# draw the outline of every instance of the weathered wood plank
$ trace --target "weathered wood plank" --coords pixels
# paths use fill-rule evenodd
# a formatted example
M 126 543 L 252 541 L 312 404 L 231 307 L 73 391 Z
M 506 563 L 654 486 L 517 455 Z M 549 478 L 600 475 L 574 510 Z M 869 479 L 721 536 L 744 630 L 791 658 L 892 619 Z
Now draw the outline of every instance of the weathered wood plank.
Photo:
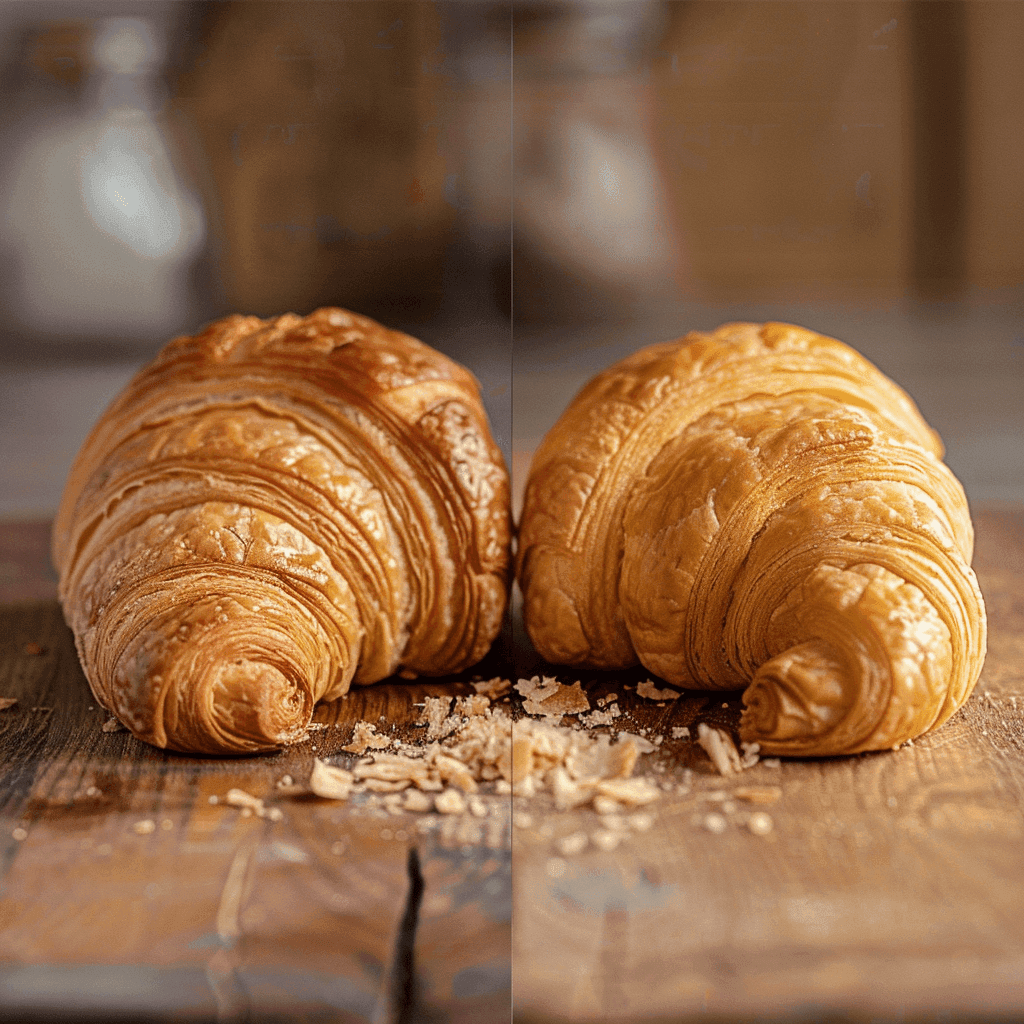
M 285 776 L 305 780 L 315 756 L 350 763 L 356 756 L 344 751 L 356 721 L 371 721 L 382 735 L 414 742 L 424 734 L 418 722 L 425 695 L 475 693 L 466 678 L 361 687 L 337 702 L 319 707 L 308 741 L 280 753 L 248 758 L 196 758 L 155 750 L 123 731 L 103 732 L 108 716 L 94 702 L 55 600 L 30 600 L 0 606 L 0 696 L 17 697 L 17 705 L 0 713 L 0 1015 L 94 1017 L 163 1019 L 389 1021 L 408 1020 L 416 992 L 437 1019 L 469 1020 L 479 1008 L 509 1003 L 510 941 L 507 910 L 510 845 L 509 807 L 483 822 L 389 813 L 365 805 L 282 796 L 275 786 Z M 52 596 L 45 523 L 0 527 L 0 547 L 14 598 Z M 222 801 L 230 788 L 245 789 L 282 813 L 278 821 L 251 815 Z M 416 945 L 417 914 L 409 915 L 410 849 L 417 849 L 425 924 L 423 941 Z M 505 667 L 505 640 L 476 672 L 488 678 Z M 411 949 L 420 984 L 404 985 Z M 447 927 L 448 918 L 469 931 L 464 937 Z M 497 891 L 487 885 L 494 876 L 505 880 Z
M 136 1006 L 117 1004 L 117 1011 L 216 1013 L 227 1019 L 289 1010 L 297 1017 L 330 1009 L 339 1020 L 375 1020 L 390 1000 L 386 981 L 403 913 L 408 886 L 406 843 L 383 841 L 373 822 L 334 802 L 279 800 L 280 821 L 249 816 L 222 801 L 230 787 L 272 799 L 281 776 L 308 777 L 313 741 L 262 758 L 208 759 L 185 757 L 149 748 L 125 732 L 102 732 L 107 716 L 95 704 L 77 665 L 72 642 L 54 602 L 5 607 L 1 691 L 19 702 L 0 716 L 0 747 L 5 759 L 0 789 L 0 846 L 4 859 L 0 960 L 5 966 L 3 990 L 8 1010 L 44 1007 L 46 970 L 53 981 L 52 994 L 66 1010 L 84 1012 L 73 987 L 131 968 Z M 341 745 L 343 729 L 318 732 L 325 754 Z M 162 970 L 187 979 L 172 986 L 154 977 Z M 27 643 L 40 644 L 43 654 L 24 654 Z M 395 703 L 384 699 L 373 710 Z
M 516 805 L 530 825 L 515 828 L 514 999 L 521 1021 L 675 1019 L 698 1013 L 726 1019 L 799 1019 L 916 1016 L 941 1011 L 955 1019 L 1024 1011 L 1024 640 L 1024 514 L 979 514 L 977 566 L 992 621 L 990 655 L 976 693 L 950 724 L 898 751 L 844 758 L 760 763 L 736 778 L 722 778 L 691 739 L 672 739 L 671 729 L 701 721 L 736 729 L 740 709 L 736 696 L 685 697 L 661 707 L 624 688 L 645 676 L 636 673 L 589 677 L 593 695 L 616 691 L 624 714 L 615 726 L 666 737 L 647 767 L 667 782 L 654 827 L 607 852 L 591 847 L 574 857 L 558 853 L 558 838 L 596 826 L 593 812 L 560 812 Z M 782 795 L 772 806 L 755 808 L 731 797 L 738 786 L 777 785 Z M 755 834 L 744 821 L 757 808 L 769 813 L 774 826 L 768 834 Z

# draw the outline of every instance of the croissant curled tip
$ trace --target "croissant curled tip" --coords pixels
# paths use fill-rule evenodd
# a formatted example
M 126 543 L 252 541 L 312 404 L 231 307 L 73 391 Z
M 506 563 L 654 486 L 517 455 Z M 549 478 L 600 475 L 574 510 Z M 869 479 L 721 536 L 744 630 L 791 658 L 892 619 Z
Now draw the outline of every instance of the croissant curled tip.
M 306 734 L 313 711 L 313 702 L 307 688 L 292 681 L 277 666 L 263 662 L 237 659 L 231 663 L 214 665 L 211 692 L 212 706 L 210 720 L 210 730 L 217 733 L 223 748 L 244 751 L 268 751 L 300 741 Z
M 819 753 L 838 753 L 828 738 L 836 723 L 836 709 L 828 704 L 817 704 L 814 696 L 824 690 L 842 687 L 843 668 L 825 643 L 812 641 L 785 652 L 762 665 L 742 695 L 743 705 L 739 733 L 744 742 L 757 743 L 763 752 L 771 754 L 811 755 Z
M 155 647 L 163 656 L 151 671 L 145 669 L 145 657 L 139 654 L 146 640 L 129 645 L 119 666 L 114 667 L 114 714 L 140 739 L 155 746 L 193 753 L 239 754 L 272 751 L 305 739 L 315 703 L 309 686 L 286 643 L 279 656 L 269 655 L 264 637 L 249 651 L 246 623 L 235 624 L 231 636 L 209 635 L 205 641 Z

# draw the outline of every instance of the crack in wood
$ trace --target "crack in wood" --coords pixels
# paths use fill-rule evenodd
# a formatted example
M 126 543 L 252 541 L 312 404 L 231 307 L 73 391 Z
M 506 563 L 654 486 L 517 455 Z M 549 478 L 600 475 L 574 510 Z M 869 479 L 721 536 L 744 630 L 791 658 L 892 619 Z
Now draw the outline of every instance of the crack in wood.
M 425 887 L 418 848 L 411 844 L 407 859 L 408 886 L 403 914 L 399 926 L 390 968 L 387 998 L 375 1017 L 374 1024 L 415 1024 L 422 1019 L 418 1004 L 419 984 L 416 971 L 415 949 L 420 913 Z

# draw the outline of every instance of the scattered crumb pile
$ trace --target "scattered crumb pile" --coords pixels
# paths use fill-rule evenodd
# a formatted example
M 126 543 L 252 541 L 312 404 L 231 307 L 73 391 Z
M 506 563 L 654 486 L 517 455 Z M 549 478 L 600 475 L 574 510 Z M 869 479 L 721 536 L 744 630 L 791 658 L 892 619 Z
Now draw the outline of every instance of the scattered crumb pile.
M 640 757 L 657 752 L 665 737 L 640 727 L 637 734 L 620 729 L 631 716 L 619 708 L 616 693 L 599 698 L 594 711 L 578 683 L 563 685 L 551 677 L 518 680 L 516 688 L 524 699 L 524 710 L 535 717 L 515 723 L 513 745 L 514 824 L 522 841 L 549 844 L 553 854 L 546 862 L 547 873 L 555 879 L 568 871 L 567 859 L 591 847 L 610 851 L 636 832 L 648 830 L 655 820 L 656 801 L 670 793 L 675 799 L 671 810 L 678 811 L 680 796 L 695 810 L 690 822 L 718 834 L 734 825 L 762 837 L 774 831 L 774 821 L 764 808 L 779 799 L 782 790 L 778 786 L 750 785 L 721 790 L 691 792 L 692 770 L 684 769 L 681 781 L 663 760 L 654 762 L 642 773 Z M 690 726 L 672 726 L 668 731 L 673 740 L 692 739 L 702 748 L 719 775 L 733 778 L 759 763 L 767 769 L 781 767 L 778 758 L 761 759 L 758 744 L 741 743 L 739 750 L 728 731 L 699 722 L 692 738 Z M 663 706 L 681 696 L 678 690 L 658 687 L 650 678 L 636 685 L 637 696 Z M 595 726 L 620 727 L 614 735 L 592 731 Z M 562 815 L 544 813 L 549 807 Z
M 308 786 L 310 792 L 325 799 L 346 800 L 356 793 L 383 793 L 391 797 L 387 804 L 404 811 L 486 815 L 489 809 L 479 796 L 485 791 L 495 795 L 511 794 L 512 764 L 511 721 L 504 709 L 493 705 L 486 691 L 472 696 L 455 698 L 447 697 L 427 697 L 419 724 L 426 726 L 423 744 L 409 744 L 377 735 L 373 723 L 357 722 L 352 741 L 341 749 L 364 756 L 350 769 L 340 768 L 315 758 Z
M 684 770 L 684 781 L 667 779 L 663 761 L 640 772 L 642 756 L 656 752 L 665 736 L 650 737 L 616 728 L 631 717 L 621 711 L 614 693 L 598 698 L 594 708 L 579 682 L 561 684 L 555 678 L 535 676 L 515 682 L 526 716 L 514 722 L 507 707 L 497 705 L 513 688 L 509 680 L 499 678 L 475 683 L 473 695 L 426 697 L 417 724 L 423 731 L 419 740 L 411 743 L 380 733 L 375 722 L 358 721 L 343 751 L 357 758 L 343 767 L 314 756 L 308 780 L 300 783 L 286 775 L 277 782 L 277 795 L 352 802 L 356 811 L 384 817 L 412 813 L 433 818 L 419 820 L 421 830 L 444 822 L 494 824 L 495 843 L 508 823 L 509 796 L 514 794 L 513 825 L 533 841 L 551 842 L 561 856 L 575 855 L 590 847 L 609 851 L 634 832 L 646 831 L 654 824 L 654 805 L 667 791 L 679 797 L 690 793 L 691 770 Z M 742 805 L 774 803 L 782 791 L 772 786 L 738 786 L 730 792 L 692 793 L 691 800 L 716 802 L 693 819 L 711 832 L 723 832 L 730 823 L 743 825 L 756 834 L 767 835 L 773 828 L 772 818 L 762 810 L 746 811 Z M 736 745 L 727 731 L 699 722 L 695 739 L 722 777 L 733 777 L 760 762 L 766 767 L 778 767 L 778 759 L 760 759 L 757 744 Z M 241 808 L 243 814 L 280 820 L 281 810 L 235 788 L 223 797 L 210 799 Z M 678 699 L 679 691 L 659 688 L 650 679 L 636 686 L 638 697 L 660 702 Z M 673 726 L 669 732 L 674 740 L 692 738 L 689 726 Z M 550 812 L 563 814 L 556 825 Z
M 525 719 L 515 723 L 513 739 L 513 787 L 516 798 L 514 823 L 519 830 L 534 828 L 534 816 L 529 809 L 531 797 L 548 796 L 557 811 L 592 810 L 599 820 L 579 823 L 588 825 L 555 839 L 555 846 L 564 857 L 582 853 L 590 845 L 602 850 L 612 850 L 632 832 L 647 831 L 654 823 L 654 816 L 639 809 L 659 799 L 662 790 L 650 778 L 632 775 L 640 755 L 655 750 L 654 745 L 642 737 L 620 731 L 616 740 L 605 734 L 596 734 L 552 724 L 548 721 Z M 541 824 L 537 831 L 541 838 L 551 837 L 551 822 Z
M 516 723 L 512 745 L 512 781 L 515 795 L 530 798 L 541 792 L 551 793 L 556 809 L 563 810 L 590 804 L 600 813 L 610 813 L 651 803 L 661 795 L 658 786 L 646 778 L 632 776 L 640 754 L 654 751 L 654 745 L 642 737 L 622 732 L 615 742 L 606 734 L 596 735 L 540 721 L 526 719 Z
M 587 696 L 579 682 L 568 685 L 560 684 L 555 677 L 535 676 L 529 679 L 519 679 L 514 687 L 523 698 L 523 709 L 526 714 L 559 722 L 565 716 L 576 716 L 580 727 L 591 728 L 611 725 L 623 714 L 617 702 L 617 694 L 610 694 L 597 700 L 598 709 L 592 710 Z
M 277 781 L 275 796 L 351 802 L 353 813 L 385 819 L 415 813 L 419 831 L 440 829 L 442 840 L 462 846 L 482 844 L 495 849 L 507 845 L 512 771 L 512 724 L 506 708 L 492 704 L 510 692 L 509 680 L 494 679 L 475 683 L 476 694 L 463 697 L 426 697 L 418 724 L 424 730 L 421 741 L 410 743 L 378 733 L 375 723 L 357 721 L 350 742 L 340 749 L 360 757 L 346 768 L 314 756 L 308 780 L 301 782 L 286 774 Z M 210 796 L 210 803 L 223 803 L 240 808 L 243 816 L 255 815 L 275 821 L 284 816 L 280 808 L 242 790 L 232 789 L 224 796 Z M 382 828 L 380 837 L 405 841 L 410 834 L 403 829 Z M 331 852 L 342 853 L 342 844 L 335 842 Z
M 613 735 L 590 731 L 596 727 L 611 726 L 622 716 L 615 693 L 599 698 L 594 711 L 579 682 L 564 686 L 553 677 L 520 678 L 515 687 L 523 698 L 523 710 L 532 717 L 515 722 L 512 743 L 512 778 L 515 797 L 514 823 L 520 835 L 528 834 L 532 841 L 552 841 L 556 850 L 565 857 L 578 855 L 590 846 L 609 852 L 632 833 L 650 830 L 655 818 L 646 808 L 660 798 L 663 790 L 651 776 L 634 774 L 641 756 L 657 750 L 657 743 L 624 730 Z M 561 812 L 570 812 L 572 832 L 556 837 L 553 819 L 534 820 L 550 806 Z M 576 716 L 569 726 L 562 723 L 566 716 Z M 554 874 L 562 860 L 552 858 Z
M 523 708 L 527 715 L 560 718 L 565 715 L 579 714 L 590 710 L 590 703 L 579 682 L 574 683 L 570 686 L 561 684 L 553 677 L 535 677 L 531 679 L 520 679 L 516 684 L 516 689 L 524 699 Z

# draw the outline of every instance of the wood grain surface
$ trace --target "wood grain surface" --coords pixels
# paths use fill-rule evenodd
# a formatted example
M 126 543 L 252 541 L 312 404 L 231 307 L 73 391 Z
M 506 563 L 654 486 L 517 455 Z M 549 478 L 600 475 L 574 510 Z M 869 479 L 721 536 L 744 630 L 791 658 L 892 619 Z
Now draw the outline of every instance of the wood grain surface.
M 41 526 L 0 528 L 0 566 L 8 587 L 32 597 L 0 609 L 0 695 L 19 699 L 0 715 L 0 1018 L 7 1020 L 129 1020 L 493 1022 L 644 1021 L 974 1021 L 1019 1018 L 1024 1005 L 1024 511 L 978 514 L 976 564 L 990 614 L 990 653 L 976 694 L 947 726 L 897 751 L 831 760 L 761 762 L 735 778 L 720 777 L 693 738 L 699 721 L 734 730 L 740 713 L 737 694 L 693 695 L 662 701 L 637 696 L 641 672 L 587 675 L 590 700 L 616 693 L 623 714 L 612 727 L 664 738 L 638 768 L 664 785 L 651 828 L 608 848 L 565 854 L 558 840 L 601 824 L 592 810 L 558 811 L 540 799 L 517 798 L 510 814 L 489 817 L 375 816 L 357 805 L 279 796 L 274 784 L 285 774 L 304 779 L 315 756 L 342 757 L 354 720 L 372 720 L 410 739 L 425 694 L 470 691 L 466 682 L 390 684 L 363 689 L 318 711 L 310 741 L 279 754 L 235 759 L 192 758 L 156 751 L 123 732 L 103 732 L 106 716 L 92 700 L 42 566 Z M 513 649 L 499 648 L 487 670 L 514 667 L 518 676 L 547 671 L 518 634 Z M 249 817 L 217 800 L 236 785 L 282 810 L 280 821 Z M 741 786 L 778 787 L 778 801 L 760 807 L 735 798 Z M 749 827 L 754 810 L 771 816 L 767 835 Z
M 976 693 L 948 725 L 896 751 L 843 758 L 776 762 L 765 759 L 736 777 L 722 777 L 692 738 L 672 739 L 672 730 L 705 722 L 736 732 L 741 707 L 736 695 L 686 696 L 674 701 L 644 700 L 629 689 L 646 675 L 623 673 L 587 676 L 591 698 L 616 691 L 623 714 L 614 727 L 665 738 L 639 768 L 666 782 L 653 827 L 606 852 L 591 846 L 575 857 L 559 854 L 559 838 L 595 827 L 597 816 L 589 811 L 539 813 L 516 799 L 513 853 L 515 868 L 513 947 L 516 1019 L 525 1022 L 669 1020 L 1019 1020 L 1024 1011 L 1024 515 L 1019 512 L 978 515 L 976 564 L 990 615 L 990 653 Z M 770 807 L 746 804 L 734 795 L 743 786 L 777 787 L 782 793 Z M 751 830 L 750 814 L 767 813 L 773 827 L 764 835 Z
M 196 758 L 156 750 L 123 731 L 103 731 L 108 717 L 92 698 L 54 596 L 55 580 L 46 566 L 46 524 L 0 525 L 0 572 L 8 602 L 0 607 L 0 695 L 18 700 L 0 716 L 0 1020 L 97 1020 L 336 1021 L 340 1022 L 483 1021 L 507 1019 L 510 1002 L 510 807 L 497 805 L 486 819 L 390 813 L 361 804 L 282 795 L 275 785 L 285 776 L 307 780 L 314 755 L 342 765 L 356 757 L 343 751 L 356 721 L 372 721 L 385 734 L 413 741 L 424 695 L 475 692 L 465 680 L 374 685 L 318 709 L 309 740 L 279 753 L 248 758 Z M 224 795 L 234 786 L 264 800 L 281 818 L 263 818 L 224 803 Z

